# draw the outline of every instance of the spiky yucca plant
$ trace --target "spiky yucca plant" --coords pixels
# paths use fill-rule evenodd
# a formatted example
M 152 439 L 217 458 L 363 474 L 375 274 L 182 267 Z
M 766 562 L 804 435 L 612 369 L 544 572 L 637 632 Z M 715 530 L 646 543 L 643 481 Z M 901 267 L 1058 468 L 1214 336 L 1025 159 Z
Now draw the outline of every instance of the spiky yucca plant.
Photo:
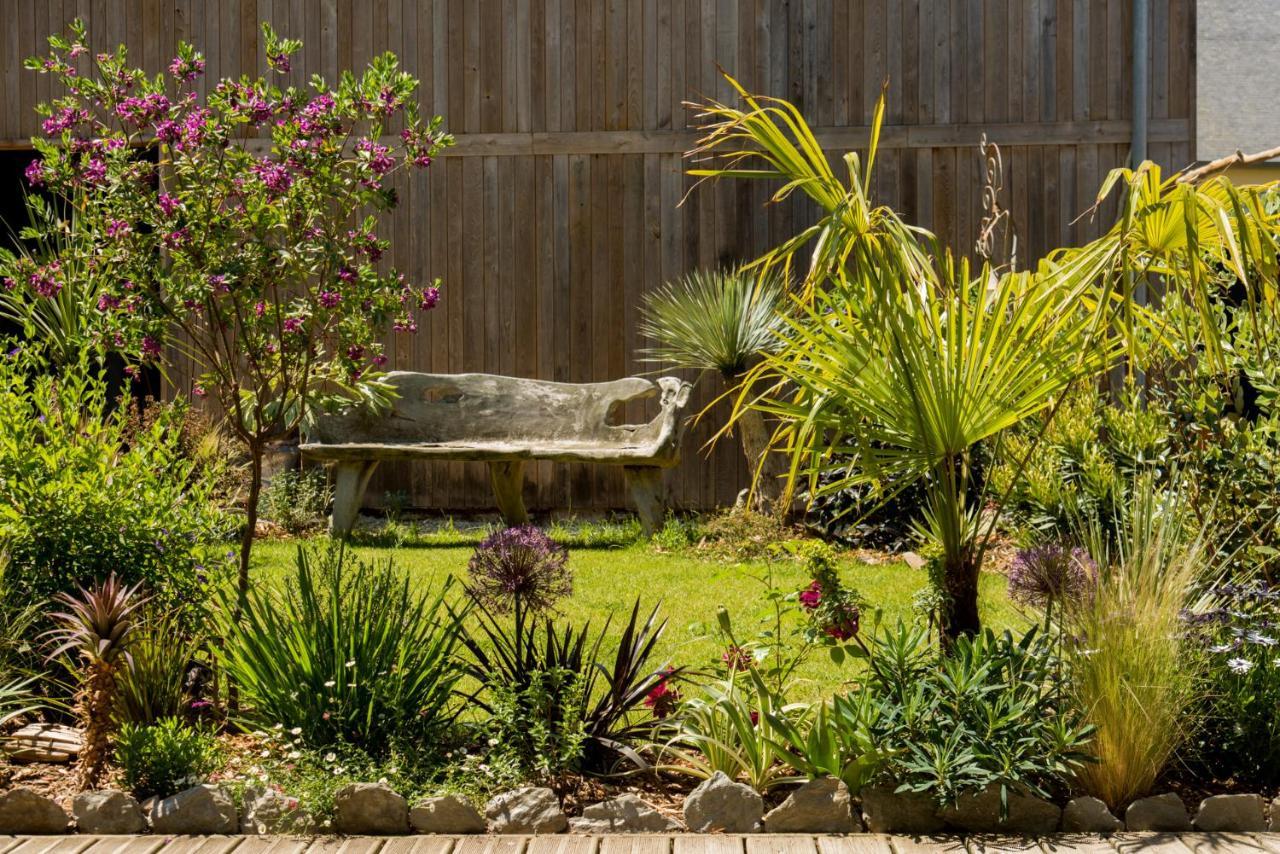
M 785 324 L 781 312 L 786 302 L 785 279 L 778 271 L 737 270 L 695 271 L 645 295 L 642 311 L 641 332 L 656 343 L 641 353 L 646 360 L 695 370 L 718 372 L 731 390 L 738 390 L 745 376 L 764 353 L 776 350 L 782 342 L 779 333 Z M 780 466 L 772 465 L 767 453 L 771 440 L 764 420 L 759 410 L 745 410 L 736 423 L 743 450 L 755 480 L 756 502 L 760 510 L 772 509 L 781 490 Z
M 56 646 L 49 656 L 50 660 L 71 653 L 80 665 L 77 711 L 84 729 L 84 742 L 79 759 L 79 785 L 81 789 L 95 789 L 100 782 L 110 753 L 118 678 L 129 661 L 129 647 L 132 642 L 139 612 L 147 599 L 138 595 L 138 585 L 128 587 L 113 575 L 76 595 L 61 593 L 54 600 L 66 609 L 51 616 L 58 626 L 47 634 Z

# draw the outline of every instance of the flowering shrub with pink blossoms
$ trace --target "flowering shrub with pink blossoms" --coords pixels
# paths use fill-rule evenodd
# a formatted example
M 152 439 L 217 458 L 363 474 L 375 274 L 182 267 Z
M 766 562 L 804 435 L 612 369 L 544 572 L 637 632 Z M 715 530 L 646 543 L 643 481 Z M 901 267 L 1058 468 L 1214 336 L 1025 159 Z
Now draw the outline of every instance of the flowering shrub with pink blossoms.
M 418 84 L 389 53 L 375 58 L 361 75 L 345 72 L 334 87 L 317 76 L 304 88 L 281 88 L 265 78 L 222 79 L 202 98 L 194 85 L 206 68 L 201 53 L 183 43 L 165 73 L 152 76 L 129 64 L 125 49 L 90 56 L 84 26 L 76 21 L 65 36 L 52 36 L 48 57 L 28 59 L 26 67 L 55 76 L 67 93 L 40 108 L 46 138 L 33 141 L 39 156 L 26 172 L 29 182 L 67 200 L 77 216 L 74 240 L 66 241 L 61 257 L 21 259 L 2 281 L 6 289 L 27 288 L 37 297 L 54 298 L 65 285 L 65 270 L 92 277 L 94 339 L 134 363 L 159 362 L 172 353 L 193 357 L 200 371 L 192 392 L 214 396 L 228 415 L 228 427 L 248 448 L 253 464 L 248 526 L 242 546 L 242 586 L 246 583 L 249 542 L 255 519 L 262 453 L 267 443 L 297 428 L 312 409 L 345 398 L 379 399 L 378 371 L 387 362 L 378 339 L 388 324 L 398 332 L 416 332 L 419 312 L 436 306 L 440 282 L 412 282 L 379 262 L 390 245 L 375 230 L 376 214 L 397 206 L 390 180 L 399 169 L 425 168 L 452 138 L 442 130 L 440 117 L 424 119 L 414 98 Z M 301 42 L 280 38 L 264 23 L 265 50 L 273 73 L 286 72 Z M 154 145 L 158 158 L 139 156 Z

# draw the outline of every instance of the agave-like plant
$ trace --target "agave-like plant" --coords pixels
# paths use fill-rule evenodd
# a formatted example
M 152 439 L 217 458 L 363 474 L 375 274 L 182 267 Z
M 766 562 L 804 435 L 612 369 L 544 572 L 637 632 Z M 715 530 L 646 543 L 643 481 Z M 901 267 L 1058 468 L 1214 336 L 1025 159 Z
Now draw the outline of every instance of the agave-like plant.
M 784 325 L 782 315 L 787 303 L 785 277 L 778 271 L 732 269 L 694 272 L 645 294 L 639 331 L 656 343 L 641 352 L 645 360 L 694 370 L 718 372 L 732 393 L 765 352 L 776 351 L 781 343 L 779 335 Z M 756 498 L 759 509 L 770 510 L 780 494 L 780 467 L 769 463 L 770 432 L 759 410 L 749 409 L 736 422 L 745 457 L 756 479 Z
M 81 789 L 95 789 L 101 781 L 111 751 L 111 739 L 115 729 L 114 710 L 121 671 L 129 665 L 129 650 L 138 622 L 139 611 L 148 600 L 138 595 L 139 585 L 127 586 L 113 575 L 89 588 L 82 588 L 78 595 L 61 593 L 54 600 L 67 610 L 50 615 L 58 626 L 47 634 L 56 646 L 49 656 L 50 661 L 64 654 L 73 654 L 80 664 L 77 712 L 84 727 L 84 742 L 79 761 L 79 784 Z

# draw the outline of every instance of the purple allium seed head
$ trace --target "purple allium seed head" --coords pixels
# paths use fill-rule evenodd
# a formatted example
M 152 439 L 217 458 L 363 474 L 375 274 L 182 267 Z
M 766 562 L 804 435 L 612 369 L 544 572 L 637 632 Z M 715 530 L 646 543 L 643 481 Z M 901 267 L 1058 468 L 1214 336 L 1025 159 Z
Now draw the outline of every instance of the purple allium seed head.
M 1049 543 L 1020 550 L 1013 561 L 1008 578 L 1009 595 L 1020 603 L 1041 607 L 1052 604 L 1081 602 L 1091 596 L 1098 579 L 1098 567 L 1083 548 L 1070 548 L 1060 543 Z
M 489 536 L 478 546 L 468 565 L 470 577 L 469 593 L 480 603 L 498 613 L 510 610 L 518 598 L 523 608 L 533 611 L 549 611 L 558 600 L 572 592 L 572 575 L 567 566 L 567 550 L 537 527 L 525 525 L 506 529 Z

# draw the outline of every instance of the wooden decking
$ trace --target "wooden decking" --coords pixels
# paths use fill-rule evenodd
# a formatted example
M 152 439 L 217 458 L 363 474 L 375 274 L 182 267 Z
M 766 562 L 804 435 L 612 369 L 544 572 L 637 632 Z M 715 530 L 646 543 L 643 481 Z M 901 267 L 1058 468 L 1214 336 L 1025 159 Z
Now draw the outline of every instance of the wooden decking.
M 917 838 L 867 834 L 842 837 L 795 835 L 675 835 L 665 836 L 619 835 L 595 837 L 566 835 L 533 837 L 507 836 L 442 837 L 436 836 L 326 838 L 314 839 L 236 836 L 181 837 L 145 836 L 80 836 L 0 838 L 0 854 L 237 854 L 512 854 L 1220 854 L 1280 854 L 1280 834 L 1236 834 L 1222 833 L 1144 834 L 1132 833 L 1106 838 L 1095 836 L 1061 836 L 1037 841 L 1007 838 Z

